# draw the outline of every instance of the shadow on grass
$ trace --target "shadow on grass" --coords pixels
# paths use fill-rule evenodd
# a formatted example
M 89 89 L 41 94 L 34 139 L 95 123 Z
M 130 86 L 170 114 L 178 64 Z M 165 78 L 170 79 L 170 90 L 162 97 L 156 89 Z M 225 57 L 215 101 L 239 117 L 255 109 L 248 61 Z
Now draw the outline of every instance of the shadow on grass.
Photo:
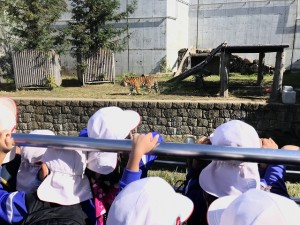
M 193 81 L 188 81 L 184 80 L 182 81 L 169 83 L 164 81 L 159 82 L 160 89 L 160 93 L 162 94 L 169 95 L 194 96 L 209 96 L 213 97 L 218 95 L 219 90 L 219 86 L 211 85 L 207 83 L 202 87 L 197 86 L 195 82 Z
M 161 93 L 167 95 L 195 96 L 208 97 L 219 97 L 220 87 L 220 82 L 216 81 L 205 81 L 202 87 L 197 85 L 195 81 L 191 80 L 185 80 L 177 82 L 165 82 L 161 81 L 160 84 L 161 89 Z M 267 99 L 270 95 L 263 93 L 263 88 L 257 85 L 253 82 L 241 81 L 243 82 L 235 82 L 229 83 L 228 91 L 231 96 L 239 98 L 260 99 Z
M 81 87 L 82 85 L 82 84 L 78 79 L 74 78 L 70 79 L 62 79 L 62 83 L 61 86 L 64 87 Z
M 1 83 L 0 86 L 0 90 L 3 91 L 10 92 L 14 92 L 16 91 L 16 87 L 14 83 Z
M 108 95 L 116 96 L 119 95 L 124 96 L 128 96 L 130 94 L 126 93 L 112 93 Z

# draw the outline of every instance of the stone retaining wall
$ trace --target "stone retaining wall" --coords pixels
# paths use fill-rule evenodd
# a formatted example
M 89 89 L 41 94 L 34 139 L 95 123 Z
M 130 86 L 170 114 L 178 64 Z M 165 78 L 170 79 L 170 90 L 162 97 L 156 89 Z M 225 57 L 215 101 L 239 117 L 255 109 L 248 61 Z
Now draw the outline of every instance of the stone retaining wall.
M 260 135 L 266 137 L 272 137 L 281 145 L 288 143 L 300 145 L 300 105 L 286 105 L 278 103 L 274 104 L 226 103 L 175 102 L 166 102 L 108 101 L 93 101 L 71 100 L 33 100 L 15 99 L 17 103 L 19 112 L 18 125 L 18 132 L 23 133 L 28 133 L 32 130 L 37 129 L 48 129 L 53 130 L 56 134 L 61 135 L 77 136 L 79 131 L 85 127 L 90 116 L 100 108 L 114 105 L 126 109 L 136 110 L 142 117 L 142 124 L 137 128 L 137 132 L 157 131 L 164 135 L 164 137 L 181 138 L 188 136 L 193 136 L 197 137 L 211 134 L 217 126 L 227 121 L 234 119 L 240 119 L 254 126 Z

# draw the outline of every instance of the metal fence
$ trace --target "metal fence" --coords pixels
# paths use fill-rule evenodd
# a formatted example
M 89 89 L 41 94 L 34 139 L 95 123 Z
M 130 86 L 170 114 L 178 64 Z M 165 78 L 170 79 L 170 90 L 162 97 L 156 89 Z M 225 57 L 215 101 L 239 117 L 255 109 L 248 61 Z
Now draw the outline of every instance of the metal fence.
M 300 166 L 300 151 L 290 151 L 278 149 L 278 150 L 263 148 L 242 148 L 218 146 L 210 145 L 167 142 L 162 142 L 150 153 L 158 155 L 167 155 L 187 157 L 199 157 L 212 160 L 214 159 L 223 160 L 233 160 L 253 162 L 276 163 Z M 127 153 L 131 152 L 131 140 L 120 140 L 98 139 L 78 137 L 66 136 L 32 135 L 28 134 L 13 134 L 14 139 L 17 144 L 21 146 L 49 147 L 70 150 L 97 151 Z
M 253 148 L 245 148 L 227 147 L 208 145 L 198 144 L 182 143 L 162 142 L 150 153 L 165 156 L 194 157 L 200 157 L 204 159 L 217 160 L 233 160 L 253 162 L 275 163 L 295 166 L 300 166 L 300 151 L 291 151 L 278 149 L 278 150 L 271 149 Z M 16 144 L 22 146 L 31 146 L 56 148 L 68 150 L 98 151 L 124 153 L 129 153 L 131 150 L 131 140 L 119 140 L 97 139 L 81 137 L 59 136 L 20 134 L 12 134 Z M 174 161 L 170 160 L 156 160 L 156 163 L 171 164 L 181 166 L 187 166 L 186 162 L 180 161 Z M 287 170 L 287 174 L 292 174 L 299 175 L 300 171 L 291 170 Z M 300 205 L 300 198 L 296 197 L 290 198 Z
M 83 84 L 104 83 L 108 82 L 115 83 L 115 63 L 114 54 L 111 50 L 105 49 L 100 49 L 97 53 L 91 55 L 91 56 L 87 57 L 83 60 L 84 68 L 84 72 L 82 73 L 78 72 L 78 77 L 79 81 Z
M 14 73 L 16 89 L 25 88 L 48 88 L 55 85 L 60 86 L 62 81 L 61 76 L 61 69 L 59 61 L 59 55 L 54 52 L 56 51 L 43 52 L 35 50 L 24 50 L 19 52 L 13 52 L 12 56 L 13 62 Z

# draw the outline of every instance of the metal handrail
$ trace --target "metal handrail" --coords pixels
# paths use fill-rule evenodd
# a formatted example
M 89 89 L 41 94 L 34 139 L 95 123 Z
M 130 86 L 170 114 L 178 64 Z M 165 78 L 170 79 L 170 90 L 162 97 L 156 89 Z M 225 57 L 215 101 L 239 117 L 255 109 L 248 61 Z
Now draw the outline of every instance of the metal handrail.
M 278 163 L 289 165 L 300 165 L 300 151 L 291 151 L 278 149 L 278 150 L 262 148 L 242 148 L 218 146 L 198 144 L 192 144 L 168 142 L 162 142 L 150 154 L 163 155 L 198 157 L 204 159 L 227 160 L 233 160 L 253 162 Z M 131 140 L 120 140 L 98 139 L 80 137 L 62 136 L 56 136 L 32 134 L 17 134 L 12 134 L 16 144 L 20 146 L 30 146 L 56 148 L 70 150 L 97 151 L 127 153 L 131 151 Z

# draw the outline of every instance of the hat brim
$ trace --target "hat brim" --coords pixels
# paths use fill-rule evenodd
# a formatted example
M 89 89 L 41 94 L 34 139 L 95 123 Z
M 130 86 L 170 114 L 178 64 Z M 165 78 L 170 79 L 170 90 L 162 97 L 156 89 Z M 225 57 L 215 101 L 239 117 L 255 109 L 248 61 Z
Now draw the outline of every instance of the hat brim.
M 106 175 L 112 172 L 116 168 L 117 164 L 118 154 L 116 153 L 96 152 L 89 152 L 88 155 L 87 164 L 87 168 L 97 173 Z
M 207 214 L 207 220 L 209 225 L 219 225 L 221 220 L 222 215 L 224 211 L 238 196 L 226 196 L 219 198 L 212 202 L 208 209 Z
M 72 176 L 72 175 L 55 172 L 51 172 L 40 185 L 37 191 L 38 198 L 43 201 L 55 203 L 62 205 L 73 205 L 84 201 L 92 198 L 92 195 L 89 182 L 87 177 L 77 176 Z
M 215 161 L 212 161 L 211 163 L 204 168 L 201 172 L 199 176 L 199 183 L 202 189 L 209 194 L 214 196 L 219 197 L 220 194 L 218 190 L 219 186 L 216 182 L 218 182 L 213 173 L 214 170 L 215 172 Z
M 131 110 L 123 110 L 124 117 L 122 119 L 124 120 L 122 125 L 126 127 L 129 131 L 124 138 L 126 138 L 126 137 L 130 131 L 134 130 L 141 122 L 141 118 L 139 114 L 135 111 Z
M 209 194 L 217 197 L 221 197 L 229 195 L 239 195 L 243 193 L 252 188 L 259 189 L 260 187 L 260 180 L 257 163 L 245 163 L 237 161 L 217 161 L 213 160 L 211 163 L 202 170 L 199 176 L 199 183 L 203 190 Z
M 180 222 L 184 222 L 188 220 L 192 213 L 194 208 L 193 202 L 188 198 L 185 196 L 181 194 L 175 193 L 174 200 L 174 207 L 177 207 L 177 213 L 180 217 Z

